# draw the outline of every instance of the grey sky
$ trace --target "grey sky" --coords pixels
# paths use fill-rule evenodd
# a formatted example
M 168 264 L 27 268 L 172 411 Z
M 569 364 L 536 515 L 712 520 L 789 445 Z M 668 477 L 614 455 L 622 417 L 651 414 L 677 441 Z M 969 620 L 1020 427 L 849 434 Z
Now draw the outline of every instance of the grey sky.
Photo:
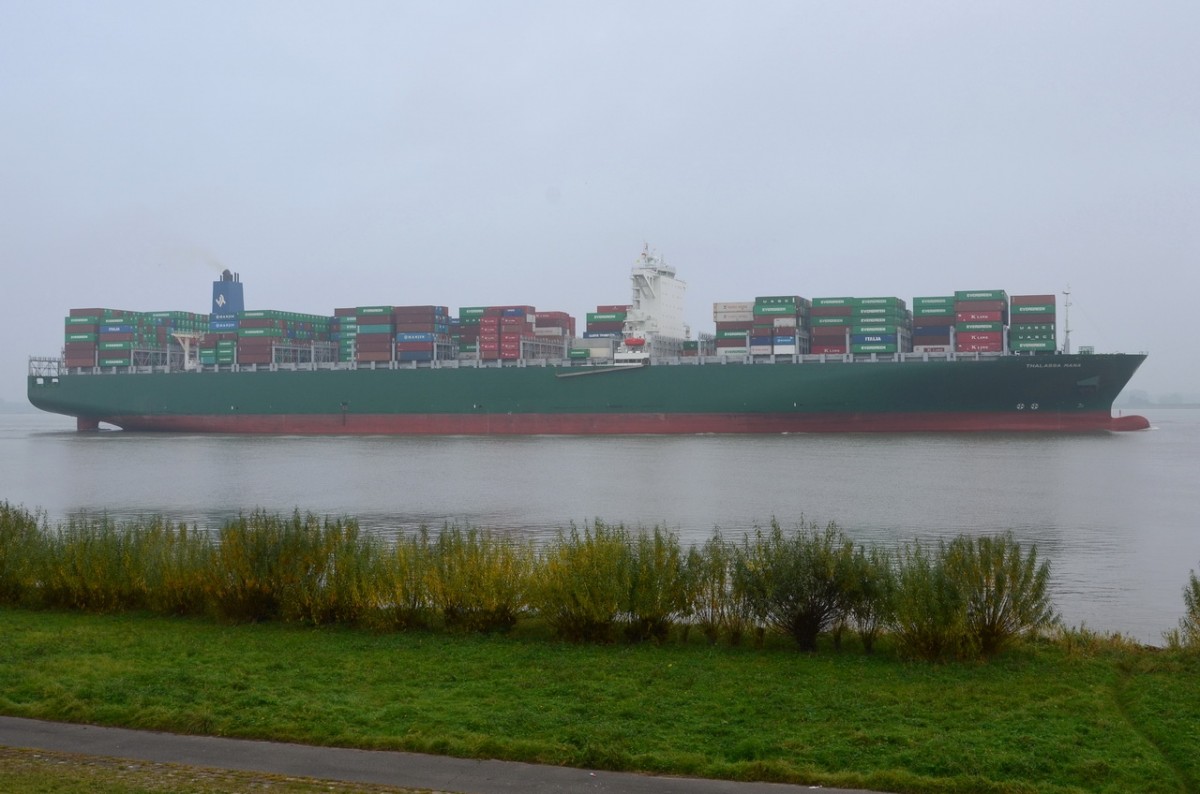
M 1131 385 L 1151 392 L 1200 392 L 1200 276 L 1200 2 L 1176 2 L 433 2 L 0 2 L 0 254 L 8 299 L 0 326 L 0 399 L 23 400 L 27 355 L 57 353 L 69 307 L 207 311 L 212 280 L 223 266 L 241 273 L 249 307 L 328 313 L 337 305 L 526 303 L 576 314 L 628 298 L 628 269 L 646 241 L 689 283 L 688 314 L 694 331 L 711 331 L 711 303 L 764 294 L 917 296 L 996 287 L 1020 294 L 1073 290 L 1072 343 L 1153 354 Z

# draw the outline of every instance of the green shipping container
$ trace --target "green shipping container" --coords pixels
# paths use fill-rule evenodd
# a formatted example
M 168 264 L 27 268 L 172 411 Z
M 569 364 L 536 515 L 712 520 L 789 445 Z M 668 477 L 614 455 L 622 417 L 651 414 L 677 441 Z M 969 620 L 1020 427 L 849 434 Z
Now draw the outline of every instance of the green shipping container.
M 106 357 L 99 359 L 99 366 L 130 366 L 130 358 L 126 356 L 124 357 Z
M 588 358 L 591 352 L 587 349 L 571 349 L 569 352 L 569 358 L 576 359 L 581 359 Z
M 718 330 L 716 333 L 716 338 L 721 339 L 745 339 L 748 335 L 748 331 L 738 331 Z
M 856 298 L 852 305 L 856 307 L 882 307 L 902 310 L 906 308 L 905 301 L 897 297 L 887 296 L 882 297 L 876 297 Z
M 961 332 L 990 332 L 1003 331 L 1005 324 L 998 322 L 965 322 L 955 324 L 956 331 Z
M 65 341 L 70 342 L 96 342 L 98 334 L 93 333 L 67 333 L 65 336 Z
M 860 325 L 852 326 L 851 331 L 852 334 L 891 334 L 908 333 L 907 327 L 894 324 L 874 324 L 872 325 Z
M 852 306 L 855 299 L 852 297 L 823 297 L 812 299 L 812 306 L 816 307 L 829 306 Z
M 815 326 L 847 326 L 852 324 L 851 318 L 847 317 L 812 317 L 810 320 L 810 325 Z
M 1026 340 L 1024 341 L 1018 341 L 1014 343 L 1010 343 L 1010 349 L 1016 351 L 1052 351 L 1056 349 L 1056 342 L 1052 340 L 1037 341 L 1039 340 Z
M 586 314 L 586 323 L 601 322 L 613 322 L 624 321 L 627 317 L 627 312 L 592 312 Z
M 1008 300 L 1007 292 L 1003 290 L 965 290 L 955 292 L 954 297 L 956 301 L 962 301 L 971 302 L 973 301 Z
M 73 317 L 69 316 L 65 318 L 65 323 L 67 326 L 74 325 L 90 325 L 99 324 L 100 318 L 96 316 L 87 316 Z
M 460 307 L 459 312 L 459 317 L 464 320 L 468 318 L 481 318 L 484 314 L 487 307 L 479 306 L 474 307 Z
M 357 307 L 355 311 L 359 315 L 391 315 L 393 308 L 392 306 L 364 306 L 362 307 Z
M 852 344 L 850 352 L 858 354 L 873 353 L 896 353 L 899 347 L 894 343 L 889 344 L 879 343 L 865 343 L 863 344 Z
M 102 351 L 110 351 L 129 350 L 133 348 L 134 342 L 120 341 L 115 342 L 110 341 L 106 342 L 100 342 L 98 345 L 98 349 Z
M 394 326 L 391 324 L 360 324 L 357 329 L 357 334 L 378 334 L 380 333 L 389 334 L 394 332 Z
M 918 306 L 914 307 L 913 312 L 914 317 L 952 316 L 955 316 L 956 313 L 952 305 L 947 306 Z
M 794 307 L 798 305 L 798 300 L 797 296 L 761 296 L 755 298 L 755 305 L 778 305 Z
M 1020 305 L 1010 306 L 1010 311 L 1012 315 L 1031 314 L 1055 314 L 1057 307 L 1053 304 L 1042 304 L 1040 305 Z
M 753 314 L 757 316 L 796 316 L 798 308 L 794 305 L 776 304 L 756 304 L 753 309 Z
M 283 336 L 283 330 L 278 328 L 247 328 L 238 330 L 238 338 L 255 337 L 279 337 Z
M 954 296 L 923 296 L 923 297 L 913 297 L 913 304 L 914 310 L 919 307 L 931 308 L 938 307 L 952 308 L 955 301 Z

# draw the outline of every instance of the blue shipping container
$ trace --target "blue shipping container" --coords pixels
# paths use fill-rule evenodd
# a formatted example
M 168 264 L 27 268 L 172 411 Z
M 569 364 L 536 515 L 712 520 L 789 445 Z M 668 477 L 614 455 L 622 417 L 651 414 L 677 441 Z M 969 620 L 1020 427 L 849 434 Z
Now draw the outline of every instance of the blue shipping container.
M 228 320 L 226 321 L 214 321 L 210 322 L 210 331 L 220 331 L 235 330 L 239 328 L 239 323 L 235 320 Z
M 757 345 L 772 345 L 773 341 L 773 336 L 752 336 L 750 339 L 750 345 L 754 346 Z
M 101 325 L 99 328 L 99 333 L 104 334 L 116 334 L 133 333 L 135 326 L 122 324 L 124 325 Z
M 526 312 L 524 308 L 510 308 L 508 309 L 502 309 L 502 316 L 525 316 Z
M 396 333 L 396 341 L 401 342 L 434 342 L 437 336 L 433 333 L 405 332 Z
M 897 334 L 853 334 L 851 337 L 851 344 L 895 344 L 897 340 Z
M 619 332 L 583 332 L 583 338 L 594 339 L 618 339 L 622 338 L 622 334 Z

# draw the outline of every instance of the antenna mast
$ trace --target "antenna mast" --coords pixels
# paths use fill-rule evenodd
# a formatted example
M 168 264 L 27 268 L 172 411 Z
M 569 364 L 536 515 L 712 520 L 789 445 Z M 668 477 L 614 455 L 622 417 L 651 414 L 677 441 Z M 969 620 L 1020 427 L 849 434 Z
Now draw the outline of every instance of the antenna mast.
M 1064 306 L 1064 323 L 1065 327 L 1064 344 L 1064 353 L 1069 355 L 1071 353 L 1070 336 L 1070 327 L 1069 310 L 1072 305 L 1070 299 L 1071 291 L 1069 283 L 1063 293 L 1065 297 Z

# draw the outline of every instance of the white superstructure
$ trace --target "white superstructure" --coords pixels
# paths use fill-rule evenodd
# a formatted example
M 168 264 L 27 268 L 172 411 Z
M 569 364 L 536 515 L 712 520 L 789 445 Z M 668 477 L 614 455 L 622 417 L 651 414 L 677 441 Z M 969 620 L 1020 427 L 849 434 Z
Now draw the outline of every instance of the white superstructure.
M 615 354 L 615 363 L 644 363 L 649 357 L 678 356 L 690 332 L 684 321 L 684 297 L 687 283 L 677 279 L 675 270 L 646 245 L 631 271 L 632 291 L 630 305 L 623 327 L 623 338 Z

